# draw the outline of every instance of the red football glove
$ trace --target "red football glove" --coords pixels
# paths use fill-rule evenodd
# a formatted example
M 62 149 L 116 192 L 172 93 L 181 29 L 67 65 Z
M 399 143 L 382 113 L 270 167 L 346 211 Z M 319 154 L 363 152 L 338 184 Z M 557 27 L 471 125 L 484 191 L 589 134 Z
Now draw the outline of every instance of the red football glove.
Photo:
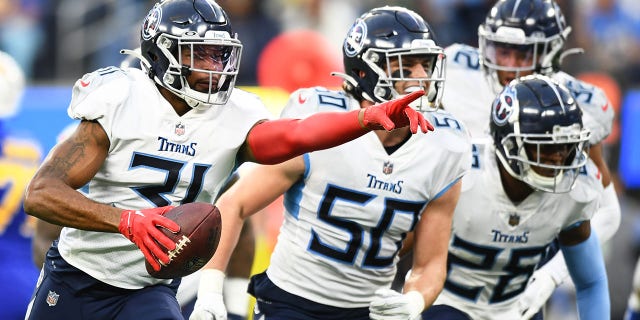
M 410 103 L 424 95 L 424 90 L 420 90 L 411 93 L 400 98 L 392 100 L 376 105 L 365 108 L 362 114 L 361 124 L 365 127 L 374 130 L 384 129 L 388 131 L 409 125 L 411 132 L 415 134 L 420 126 L 422 132 L 433 131 L 434 127 L 427 121 L 421 113 L 409 106 Z
M 160 271 L 160 263 L 167 265 L 170 261 L 167 252 L 175 249 L 176 244 L 161 231 L 158 227 L 162 227 L 167 229 L 174 233 L 180 231 L 180 225 L 162 215 L 173 208 L 173 206 L 163 206 L 165 207 L 152 208 L 140 210 L 124 210 L 121 215 L 119 226 L 119 230 L 122 234 L 139 247 L 146 259 L 151 265 L 155 271 Z M 162 245 L 167 250 L 165 250 L 158 245 Z

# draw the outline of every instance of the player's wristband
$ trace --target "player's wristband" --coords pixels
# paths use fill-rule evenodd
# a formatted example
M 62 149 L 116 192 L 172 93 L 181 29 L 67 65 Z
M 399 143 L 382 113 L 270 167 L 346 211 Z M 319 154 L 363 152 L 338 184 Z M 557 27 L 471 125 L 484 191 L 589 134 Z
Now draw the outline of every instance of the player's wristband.
M 249 309 L 249 295 L 247 292 L 249 282 L 248 278 L 232 277 L 226 279 L 224 283 L 224 300 L 228 313 L 246 317 Z
M 210 293 L 222 294 L 225 275 L 222 271 L 215 269 L 202 269 L 201 274 L 198 291 L 198 297 L 205 296 Z
M 421 293 L 417 291 L 410 291 L 403 294 L 410 302 L 409 303 L 410 313 L 412 316 L 416 316 L 420 314 L 424 311 L 425 305 L 424 299 Z
M 621 221 L 621 208 L 612 182 L 606 187 L 605 187 L 601 197 L 601 201 L 597 210 L 591 219 L 591 224 L 592 230 L 595 230 L 601 243 L 605 243 L 613 237 L 618 229 Z

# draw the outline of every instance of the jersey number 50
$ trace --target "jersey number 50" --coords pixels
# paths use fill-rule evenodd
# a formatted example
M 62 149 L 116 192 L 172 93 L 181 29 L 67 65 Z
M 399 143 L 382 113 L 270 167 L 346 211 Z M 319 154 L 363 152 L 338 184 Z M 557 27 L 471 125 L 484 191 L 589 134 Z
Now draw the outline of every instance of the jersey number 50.
M 409 231 L 414 229 L 424 202 L 412 202 L 386 198 L 384 210 L 376 226 L 367 231 L 365 226 L 353 221 L 339 217 L 332 216 L 331 211 L 337 202 L 344 201 L 364 206 L 377 196 L 375 195 L 329 185 L 326 190 L 318 211 L 318 219 L 334 227 L 348 232 L 350 236 L 345 248 L 336 248 L 322 242 L 321 237 L 315 230 L 311 229 L 311 242 L 309 247 L 310 251 L 344 263 L 350 264 L 354 263 L 358 252 L 363 245 L 363 239 L 368 232 L 371 243 L 367 249 L 361 267 L 378 268 L 388 266 L 392 264 L 395 256 L 399 250 L 407 233 L 403 233 L 401 239 L 396 242 L 396 249 L 391 256 L 380 256 L 381 242 L 383 237 L 393 222 L 395 214 L 412 214 L 412 222 Z

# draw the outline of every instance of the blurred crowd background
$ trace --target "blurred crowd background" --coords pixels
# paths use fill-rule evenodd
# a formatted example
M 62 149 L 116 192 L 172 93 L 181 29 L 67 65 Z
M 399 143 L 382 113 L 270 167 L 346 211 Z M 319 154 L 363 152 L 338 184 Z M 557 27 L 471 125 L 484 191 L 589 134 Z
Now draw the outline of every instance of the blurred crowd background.
M 384 5 L 401 5 L 421 13 L 435 30 L 436 36 L 443 47 L 453 43 L 464 43 L 477 46 L 477 29 L 495 0 L 408 0 L 390 1 L 368 0 L 217 0 L 230 16 L 233 26 L 244 46 L 238 86 L 278 87 L 287 92 L 301 86 L 339 86 L 341 81 L 329 77 L 329 71 L 341 71 L 341 41 L 355 18 L 371 8 Z M 26 74 L 29 87 L 23 99 L 23 110 L 12 124 L 26 134 L 41 127 L 38 120 L 57 130 L 65 125 L 66 105 L 70 99 L 72 84 L 85 73 L 105 66 L 119 65 L 124 58 L 118 51 L 123 48 L 133 49 L 138 46 L 141 21 L 155 1 L 138 0 L 0 0 L 0 50 L 7 52 L 17 60 Z M 640 0 L 557 0 L 574 32 L 569 37 L 567 48 L 579 47 L 585 50 L 584 54 L 571 55 L 564 60 L 563 66 L 565 71 L 604 88 L 617 111 L 616 127 L 605 145 L 610 167 L 614 170 L 623 214 L 621 228 L 606 249 L 614 319 L 621 319 L 630 289 L 633 268 L 640 251 L 640 164 L 640 131 L 636 122 L 640 121 Z M 573 298 L 561 292 L 554 298 L 550 318 L 565 319 L 568 305 L 561 301 Z M 45 155 L 51 143 L 43 141 Z M 41 119 L 55 113 L 59 118 Z M 64 102 L 55 106 L 53 101 Z M 49 91 L 50 87 L 62 90 Z

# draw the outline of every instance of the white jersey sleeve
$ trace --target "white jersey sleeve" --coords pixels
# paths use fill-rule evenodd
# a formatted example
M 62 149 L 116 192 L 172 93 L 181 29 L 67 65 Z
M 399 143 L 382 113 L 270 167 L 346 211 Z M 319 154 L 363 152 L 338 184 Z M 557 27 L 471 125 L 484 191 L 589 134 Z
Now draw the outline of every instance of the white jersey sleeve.
M 440 112 L 426 115 L 436 128 L 434 132 L 413 135 L 393 153 L 388 154 L 374 131 L 337 147 L 305 154 L 306 171 L 303 178 L 288 190 L 284 196 L 285 217 L 267 273 L 272 282 L 285 291 L 319 303 L 337 307 L 350 308 L 368 306 L 377 289 L 390 287 L 396 271 L 397 255 L 406 234 L 414 229 L 426 205 L 459 179 L 470 168 L 471 148 L 469 137 L 461 123 L 448 113 Z M 312 88 L 294 92 L 282 115 L 303 117 L 315 112 L 350 110 L 360 107 L 358 102 L 344 93 L 320 88 Z
M 444 91 L 442 101 L 443 108 L 465 123 L 471 134 L 472 138 L 477 139 L 488 135 L 490 108 L 495 96 L 495 94 L 489 86 L 480 65 L 478 49 L 467 45 L 459 44 L 453 44 L 445 49 L 445 53 L 447 57 L 446 68 L 446 74 L 447 80 L 444 86 Z
M 597 207 L 602 188 L 595 165 L 591 161 L 581 172 L 571 193 L 558 194 L 535 191 L 519 203 L 513 203 L 506 194 L 502 186 L 493 148 L 487 146 L 482 154 L 478 154 L 474 168 L 462 179 L 463 189 L 455 211 L 449 251 L 448 273 L 444 288 L 434 304 L 446 304 L 467 312 L 474 319 L 519 319 L 518 300 L 537 265 L 546 255 L 549 246 L 562 230 L 573 227 L 576 223 L 590 219 Z
M 569 74 L 562 72 L 558 72 L 551 77 L 566 86 L 570 91 L 583 112 L 583 125 L 591 131 L 590 143 L 595 144 L 599 143 L 607 137 L 611 133 L 615 112 L 609 100 L 602 89 L 593 85 L 577 79 Z
M 113 67 L 107 67 L 95 71 L 91 73 L 86 74 L 74 84 L 71 101 L 67 111 L 68 115 L 72 118 L 78 120 L 93 120 L 98 121 L 109 138 L 111 140 L 111 131 L 113 116 L 123 105 L 130 92 L 130 83 L 134 81 L 130 74 L 119 68 Z
M 354 110 L 360 107 L 358 102 L 341 91 L 337 91 L 329 90 L 323 87 L 315 87 L 311 88 L 304 88 L 296 90 L 291 94 L 287 103 L 281 112 L 280 118 L 305 118 L 317 112 L 324 112 L 339 111 Z
M 269 112 L 256 96 L 235 88 L 228 102 L 223 106 L 193 109 L 180 117 L 160 93 L 151 79 L 138 69 L 105 68 L 85 77 L 76 83 L 72 100 L 68 110 L 69 115 L 77 119 L 98 120 L 110 139 L 109 151 L 103 165 L 87 185 L 79 190 L 92 200 L 124 209 L 139 209 L 199 201 L 213 203 L 226 179 L 237 166 L 237 153 L 245 141 L 248 132 L 257 121 L 271 117 Z M 109 233 L 63 228 L 59 244 L 60 253 L 69 263 L 101 281 L 120 288 L 133 289 L 168 281 L 153 278 L 146 272 L 143 255 L 135 245 L 119 233 Z

